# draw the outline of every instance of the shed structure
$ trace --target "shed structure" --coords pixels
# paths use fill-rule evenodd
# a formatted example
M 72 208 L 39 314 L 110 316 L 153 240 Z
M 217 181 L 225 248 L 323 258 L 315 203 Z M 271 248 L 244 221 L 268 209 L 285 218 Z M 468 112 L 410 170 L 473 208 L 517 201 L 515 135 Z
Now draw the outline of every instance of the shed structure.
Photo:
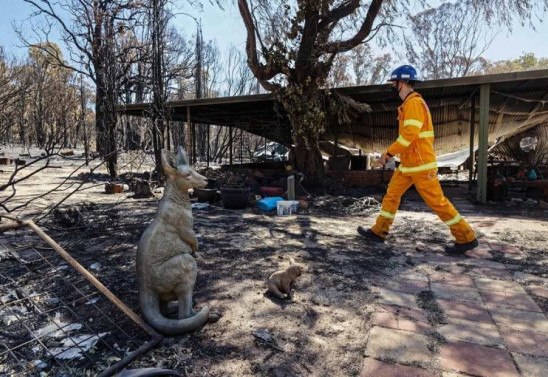
M 540 129 L 539 134 L 544 135 L 548 126 L 548 69 L 519 72 L 424 81 L 416 84 L 416 89 L 425 99 L 431 110 L 435 132 L 435 146 L 438 154 L 445 154 L 469 148 L 472 156 L 474 149 L 478 150 L 478 169 L 477 200 L 485 204 L 487 181 L 487 148 L 510 136 L 535 128 Z M 186 122 L 190 124 L 208 124 L 238 128 L 288 146 L 292 144 L 290 123 L 284 110 L 277 102 L 272 94 L 254 95 L 174 101 L 167 104 L 168 117 L 173 120 Z M 352 124 L 331 124 L 323 137 L 325 141 L 335 141 L 340 144 L 370 152 L 381 152 L 398 137 L 397 108 L 402 102 L 391 93 L 389 85 L 373 85 L 333 89 L 356 100 L 371 105 L 371 111 L 363 114 Z M 119 109 L 122 113 L 135 116 L 151 116 L 151 103 L 127 104 Z M 538 148 L 548 148 L 548 141 L 541 138 Z

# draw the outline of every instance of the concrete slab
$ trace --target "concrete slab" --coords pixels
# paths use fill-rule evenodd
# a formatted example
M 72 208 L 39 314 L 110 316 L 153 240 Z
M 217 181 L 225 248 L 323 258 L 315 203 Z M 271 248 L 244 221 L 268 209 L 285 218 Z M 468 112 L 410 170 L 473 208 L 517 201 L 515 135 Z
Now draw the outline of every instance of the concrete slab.
M 365 353 L 367 356 L 379 359 L 388 359 L 393 360 L 399 363 L 407 364 L 412 363 L 427 363 L 431 361 L 433 356 L 432 352 L 428 348 L 429 341 L 426 336 L 416 333 L 380 327 L 376 326 L 371 329 Z
M 480 290 L 490 291 L 511 292 L 522 293 L 526 293 L 524 289 L 517 283 L 512 281 L 499 280 L 480 278 L 476 280 L 476 284 Z
M 399 280 L 384 282 L 384 288 L 386 288 L 397 291 L 415 295 L 424 290 L 428 290 L 429 286 L 428 282 L 416 280 L 402 279 Z
M 535 284 L 527 286 L 527 289 L 530 293 L 536 296 L 541 297 L 545 299 L 548 299 L 548 287 L 547 287 L 540 285 Z
M 437 301 L 439 305 L 445 313 L 447 317 L 453 318 L 457 318 L 485 323 L 493 323 L 491 316 L 487 309 L 482 305 L 466 302 L 455 301 L 439 299 Z
M 424 369 L 396 364 L 387 363 L 370 358 L 366 358 L 359 377 L 437 377 L 437 374 L 428 371 Z
M 480 246 L 466 252 L 465 255 L 470 258 L 489 260 L 493 260 L 493 256 L 491 252 L 493 250 L 488 247 L 489 246 L 484 245 L 480 245 Z
M 525 329 L 525 330 L 529 329 L 548 333 L 548 321 L 543 313 L 527 311 L 507 309 L 491 309 L 490 311 L 493 319 L 498 326 L 502 326 L 518 330 Z
M 380 305 L 372 316 L 371 321 L 372 325 L 414 332 L 423 332 L 431 328 L 431 327 L 428 323 L 427 317 L 419 310 L 414 309 L 388 305 Z
M 417 280 L 425 282 L 428 282 L 428 276 L 425 274 L 420 272 L 412 271 L 406 271 L 408 272 L 404 272 L 401 276 L 398 277 L 401 279 L 413 280 Z
M 526 329 L 517 330 L 505 327 L 501 327 L 500 332 L 508 349 L 514 352 L 519 352 L 524 354 L 544 357 L 548 357 L 548 334 L 537 331 L 536 330 Z
M 548 358 L 538 357 L 520 354 L 518 353 L 512 353 L 513 356 L 521 372 L 524 377 L 545 377 L 548 371 Z
M 474 268 L 470 273 L 476 277 L 496 279 L 511 280 L 513 275 L 505 269 L 496 269 L 481 267 L 478 268 Z
M 434 271 L 428 274 L 432 283 L 437 283 L 462 286 L 471 288 L 475 287 L 474 281 L 470 276 L 463 274 L 455 274 L 444 272 Z
M 461 372 L 476 376 L 495 377 L 519 377 L 519 373 L 515 367 L 509 353 L 506 350 L 493 348 L 462 342 L 450 342 L 441 347 L 440 353 L 440 360 L 442 368 L 446 371 L 450 371 Z
M 463 341 L 486 346 L 502 346 L 504 343 L 495 325 L 494 324 L 478 322 L 455 318 L 448 318 L 448 323 L 443 325 L 438 328 L 438 332 L 449 341 L 456 342 Z
M 506 269 L 505 265 L 499 262 L 483 259 L 468 258 L 461 261 L 460 263 L 463 265 L 473 266 L 483 268 L 488 268 L 505 270 Z
M 510 292 L 488 291 L 482 290 L 480 293 L 486 305 L 492 308 L 506 308 L 538 312 L 543 312 L 538 306 L 527 294 L 523 293 Z
M 505 254 L 513 254 L 517 255 L 522 254 L 521 250 L 520 250 L 515 246 L 507 242 L 501 241 L 490 240 L 489 242 L 489 246 L 494 250 Z
M 451 285 L 435 283 L 431 283 L 431 290 L 435 293 L 436 297 L 441 298 L 452 300 L 466 301 L 481 304 L 482 300 L 477 289 L 473 288 Z
M 393 305 L 411 308 L 415 309 L 419 309 L 418 305 L 417 305 L 415 296 L 410 294 L 405 293 L 392 290 L 381 288 L 379 290 L 380 297 L 379 302 L 384 304 Z

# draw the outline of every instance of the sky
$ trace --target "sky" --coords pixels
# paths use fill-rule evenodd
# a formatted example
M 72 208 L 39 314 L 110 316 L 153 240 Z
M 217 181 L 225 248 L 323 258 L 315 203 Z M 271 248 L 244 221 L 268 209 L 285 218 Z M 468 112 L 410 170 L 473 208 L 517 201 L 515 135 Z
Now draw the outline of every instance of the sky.
M 227 52 L 230 45 L 234 45 L 243 50 L 245 46 L 245 30 L 238 11 L 232 1 L 228 1 L 224 11 L 211 5 L 205 0 L 203 11 L 190 11 L 185 8 L 178 9 L 181 13 L 186 12 L 201 20 L 203 29 L 203 36 L 205 40 L 215 40 L 222 53 Z M 532 52 L 538 57 L 548 57 L 548 44 L 545 39 L 548 35 L 548 21 L 536 24 L 536 30 L 516 25 L 511 35 L 505 32 L 498 33 L 493 43 L 485 53 L 484 57 L 492 61 L 517 58 L 524 52 Z M 22 47 L 12 27 L 12 23 L 21 24 L 27 28 L 30 24 L 28 18 L 32 11 L 32 7 L 21 0 L 0 0 L 0 44 L 10 56 L 26 57 L 26 50 Z M 176 27 L 183 31 L 189 37 L 196 32 L 196 23 L 191 17 L 181 14 L 175 18 Z M 176 4 L 188 4 L 184 0 L 175 0 Z

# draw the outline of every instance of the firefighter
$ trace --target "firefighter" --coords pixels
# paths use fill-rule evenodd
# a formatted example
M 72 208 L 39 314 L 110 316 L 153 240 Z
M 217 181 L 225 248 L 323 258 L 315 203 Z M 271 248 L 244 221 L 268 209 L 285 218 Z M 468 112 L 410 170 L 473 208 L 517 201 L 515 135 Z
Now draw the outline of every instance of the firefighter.
M 380 213 L 374 225 L 369 229 L 359 226 L 357 230 L 359 234 L 369 241 L 383 243 L 394 220 L 402 196 L 410 186 L 414 184 L 417 191 L 428 205 L 450 229 L 455 239 L 455 243 L 444 250 L 450 254 L 463 254 L 479 245 L 475 233 L 468 223 L 458 212 L 444 195 L 437 176 L 437 167 L 436 156 L 433 145 L 434 141 L 434 130 L 431 116 L 428 106 L 420 94 L 414 91 L 414 85 L 418 78 L 416 70 L 411 65 L 403 65 L 393 71 L 389 80 L 392 85 L 392 89 L 404 103 L 398 108 L 399 136 L 396 141 L 392 143 L 381 157 L 379 162 L 384 166 L 394 155 L 400 155 L 400 164 L 389 183 L 387 192 L 383 199 Z

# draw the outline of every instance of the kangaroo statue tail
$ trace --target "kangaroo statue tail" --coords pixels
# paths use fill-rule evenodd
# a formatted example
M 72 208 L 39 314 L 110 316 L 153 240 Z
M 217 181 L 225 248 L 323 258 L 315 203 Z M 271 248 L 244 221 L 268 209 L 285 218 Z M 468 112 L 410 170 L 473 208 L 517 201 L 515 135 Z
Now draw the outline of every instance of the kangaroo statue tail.
M 177 335 L 198 330 L 200 328 L 208 321 L 210 309 L 209 306 L 205 306 L 197 313 L 191 317 L 183 319 L 173 319 L 167 318 L 159 311 L 159 299 L 154 293 L 145 290 L 139 293 L 139 298 L 142 314 L 149 325 L 159 332 L 165 335 Z

